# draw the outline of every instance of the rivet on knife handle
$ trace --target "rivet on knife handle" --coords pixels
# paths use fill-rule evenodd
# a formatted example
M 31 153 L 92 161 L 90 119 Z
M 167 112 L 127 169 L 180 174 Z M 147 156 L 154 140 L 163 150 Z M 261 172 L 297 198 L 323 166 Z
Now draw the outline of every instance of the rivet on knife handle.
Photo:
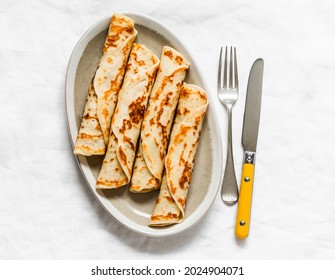
M 237 216 L 235 233 L 237 238 L 244 239 L 248 236 L 250 227 L 250 218 L 251 212 L 252 196 L 254 176 L 254 166 L 253 157 L 254 155 L 246 153 L 245 156 L 245 162 L 243 165 L 241 183 L 240 190 L 240 194 L 238 204 L 238 209 Z

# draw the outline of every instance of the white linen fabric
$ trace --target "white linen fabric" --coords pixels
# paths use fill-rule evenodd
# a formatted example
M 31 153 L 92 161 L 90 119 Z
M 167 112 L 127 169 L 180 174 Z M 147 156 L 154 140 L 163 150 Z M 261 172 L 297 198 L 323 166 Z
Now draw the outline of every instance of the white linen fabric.
M 335 259 L 335 189 L 334 185 L 335 139 L 334 121 L 335 79 L 334 1 L 310 1 L 296 0 L 266 1 L 218 0 L 196 1 L 187 0 L 125 1 L 2 0 L 0 4 L 0 76 L 1 126 L 0 149 L 0 259 L 238 259 Z M 237 46 L 240 88 L 240 95 L 233 112 L 233 132 L 234 154 L 237 177 L 240 178 L 243 154 L 241 144 L 241 135 L 246 87 L 250 67 L 256 58 L 263 57 L 265 62 L 262 108 L 256 164 L 250 237 L 242 242 L 234 238 L 234 230 L 237 205 L 229 207 L 223 204 L 219 196 L 204 218 L 197 225 L 173 237 L 157 238 L 146 237 L 131 231 L 111 217 L 99 204 L 88 189 L 74 158 L 67 129 L 64 86 L 67 65 L 74 46 L 84 32 L 98 20 L 117 12 L 141 13 L 159 20 L 185 42 L 201 66 L 211 90 L 208 94 L 216 95 L 217 68 L 220 45 Z M 214 105 L 218 112 L 224 147 L 226 143 L 226 113 L 217 100 Z

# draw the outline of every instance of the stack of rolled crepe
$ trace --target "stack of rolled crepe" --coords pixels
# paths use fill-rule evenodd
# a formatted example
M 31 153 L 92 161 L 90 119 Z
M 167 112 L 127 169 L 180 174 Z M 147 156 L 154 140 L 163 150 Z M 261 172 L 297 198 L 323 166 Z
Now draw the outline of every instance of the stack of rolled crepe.
M 119 93 L 118 102 L 112 120 L 108 147 L 97 181 L 96 188 L 103 189 L 117 188 L 129 183 L 131 177 L 132 169 L 136 153 L 136 148 L 141 126 L 147 106 L 151 89 L 155 79 L 159 64 L 159 59 L 146 47 L 140 44 L 134 43 L 131 52 L 127 68 L 122 87 Z
M 151 226 L 164 226 L 181 222 L 184 220 L 187 195 L 192 175 L 196 152 L 202 128 L 202 124 L 208 105 L 208 100 L 205 91 L 197 86 L 184 83 L 180 94 L 180 98 L 172 131 L 167 154 L 165 160 L 165 171 L 161 186 L 160 192 L 153 212 L 149 224 Z
M 181 87 L 187 71 L 189 67 L 189 62 L 178 52 L 172 48 L 165 46 L 162 53 L 158 74 L 153 88 L 146 113 L 142 124 L 139 148 L 137 153 L 130 186 L 129 190 L 133 192 L 147 192 L 159 188 L 163 171 L 165 158 L 175 110 L 178 102 Z
M 207 96 L 203 89 L 197 86 L 183 83 L 190 63 L 175 49 L 164 46 L 160 60 L 145 46 L 134 42 L 137 35 L 133 20 L 128 17 L 118 14 L 114 14 L 111 20 L 102 55 L 94 77 L 89 87 L 85 108 L 74 149 L 74 154 L 87 156 L 96 155 L 105 155 L 96 185 L 97 189 L 106 189 L 117 188 L 130 183 L 130 192 L 146 192 L 160 188 L 159 195 L 149 223 L 150 226 L 163 226 L 183 222 L 185 215 L 185 206 L 203 120 L 208 106 Z
M 118 92 L 121 86 L 124 75 L 128 57 L 133 43 L 138 32 L 134 29 L 134 21 L 128 17 L 118 14 L 114 14 L 111 20 L 107 36 L 104 45 L 102 56 L 94 77 L 90 85 L 81 124 L 73 152 L 78 155 L 84 155 L 88 156 L 105 154 L 107 144 L 110 130 L 111 120 L 117 101 Z

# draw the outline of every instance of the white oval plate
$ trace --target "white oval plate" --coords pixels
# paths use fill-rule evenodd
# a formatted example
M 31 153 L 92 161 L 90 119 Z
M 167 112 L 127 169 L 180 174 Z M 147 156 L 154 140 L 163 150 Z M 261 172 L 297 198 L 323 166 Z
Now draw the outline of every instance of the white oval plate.
M 77 160 L 90 189 L 108 212 L 120 222 L 135 231 L 150 236 L 162 236 L 171 235 L 183 231 L 196 223 L 206 212 L 214 201 L 222 179 L 222 151 L 220 133 L 212 97 L 201 73 L 200 68 L 183 43 L 168 29 L 153 19 L 139 14 L 127 14 L 135 21 L 138 34 L 136 41 L 145 44 L 160 58 L 163 45 L 168 45 L 175 48 L 184 55 L 191 65 L 186 78 L 186 83 L 193 83 L 205 89 L 208 94 L 210 104 L 207 112 L 198 149 L 186 207 L 186 217 L 183 223 L 161 228 L 152 228 L 147 225 L 159 191 L 142 194 L 132 194 L 126 186 L 115 190 L 99 191 L 95 188 L 96 179 L 101 166 L 103 156 L 96 156 L 90 157 L 78 156 Z M 104 18 L 89 28 L 76 45 L 69 62 L 66 81 L 66 105 L 69 129 L 72 147 L 76 139 L 90 82 L 94 74 L 101 55 L 104 42 L 107 32 L 110 18 Z

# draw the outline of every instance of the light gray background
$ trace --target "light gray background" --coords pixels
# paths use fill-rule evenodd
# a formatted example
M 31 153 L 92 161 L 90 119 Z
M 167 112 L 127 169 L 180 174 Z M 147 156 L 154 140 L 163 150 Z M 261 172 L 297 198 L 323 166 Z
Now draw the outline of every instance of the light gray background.
M 0 0 L 0 103 L 1 134 L 0 139 L 0 259 L 185 259 L 213 258 L 232 259 L 335 259 L 335 207 L 334 166 L 335 153 L 332 145 L 335 141 L 334 120 L 335 57 L 334 53 L 335 5 L 333 1 L 264 1 L 191 0 L 149 1 L 50 1 L 19 1 Z M 263 100 L 256 167 L 251 232 L 247 241 L 239 242 L 234 239 L 235 207 L 226 207 L 218 197 L 205 218 L 193 228 L 173 237 L 156 239 L 141 236 L 122 226 L 104 211 L 86 186 L 72 154 L 66 123 L 64 84 L 67 64 L 74 46 L 86 29 L 103 17 L 122 11 L 148 15 L 160 21 L 184 41 L 203 69 L 212 94 L 216 95 L 217 64 L 220 45 L 233 45 L 237 47 L 240 79 L 240 97 L 234 109 L 234 148 L 236 169 L 239 181 L 243 154 L 240 142 L 246 86 L 250 67 L 256 58 L 263 57 L 265 61 Z M 221 127 L 224 145 L 226 145 L 226 115 L 224 109 L 216 102 Z

